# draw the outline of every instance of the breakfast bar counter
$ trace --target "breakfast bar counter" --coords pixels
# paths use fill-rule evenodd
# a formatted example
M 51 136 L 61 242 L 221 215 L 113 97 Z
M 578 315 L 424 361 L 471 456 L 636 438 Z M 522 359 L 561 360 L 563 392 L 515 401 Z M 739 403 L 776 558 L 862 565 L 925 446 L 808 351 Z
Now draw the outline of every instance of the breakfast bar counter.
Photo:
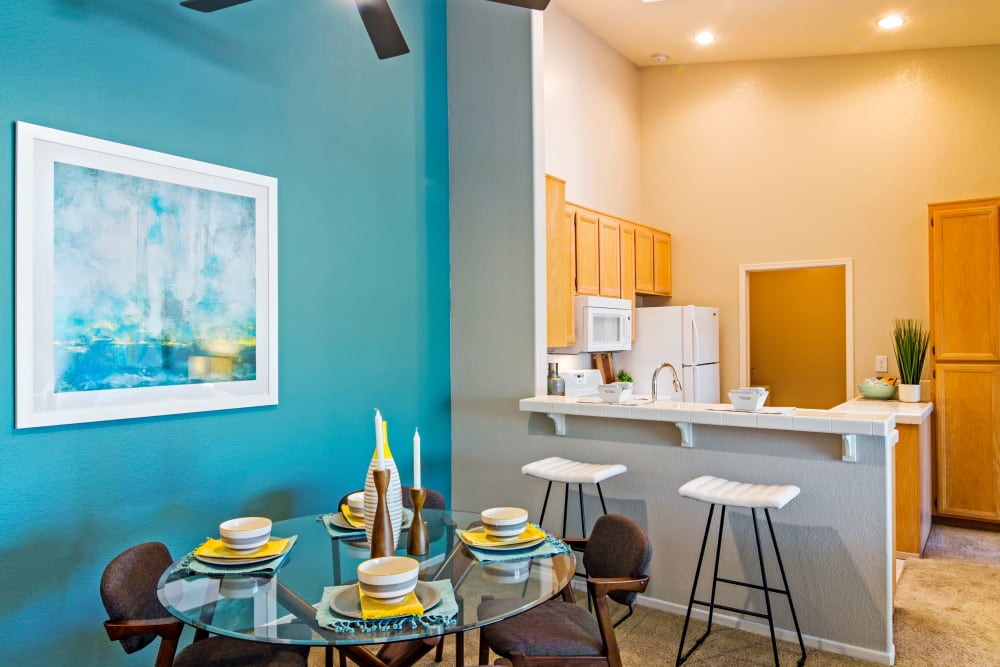
M 931 404 L 904 404 L 893 401 L 850 400 L 830 410 L 765 407 L 756 412 L 739 412 L 727 404 L 701 404 L 635 399 L 622 404 L 600 403 L 598 398 L 537 396 L 519 400 L 520 412 L 528 414 L 527 434 L 537 443 L 540 453 L 595 463 L 622 463 L 629 471 L 604 485 L 609 511 L 628 514 L 647 527 L 654 544 L 650 587 L 642 603 L 668 611 L 684 614 L 707 509 L 677 493 L 679 486 L 703 474 L 756 484 L 792 484 L 802 488 L 798 500 L 772 514 L 806 645 L 883 664 L 893 664 L 892 599 L 895 548 L 894 457 L 896 445 L 906 428 L 927 428 Z M 749 513 L 733 512 L 726 517 L 727 545 L 721 566 L 734 579 L 754 579 L 756 553 L 744 546 L 753 542 Z M 767 628 L 751 616 L 716 613 L 717 622 L 767 635 Z M 737 607 L 764 603 L 745 591 L 719 590 L 724 603 Z M 795 640 L 790 615 L 778 604 L 776 625 L 780 639 Z

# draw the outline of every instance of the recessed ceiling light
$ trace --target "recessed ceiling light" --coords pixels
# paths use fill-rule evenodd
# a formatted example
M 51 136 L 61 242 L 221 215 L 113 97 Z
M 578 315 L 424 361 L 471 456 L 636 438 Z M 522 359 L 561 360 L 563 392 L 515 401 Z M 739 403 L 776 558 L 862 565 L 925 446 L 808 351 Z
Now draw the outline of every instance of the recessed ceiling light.
M 668 55 L 661 53 L 657 53 L 650 56 L 651 60 L 658 63 L 666 62 L 668 59 Z M 652 0 L 643 0 L 647 2 Z
M 701 44 L 706 45 L 711 43 L 715 41 L 715 37 L 712 33 L 707 31 L 699 32 L 695 37 L 695 41 Z
M 889 30 L 897 28 L 903 25 L 904 19 L 897 15 L 889 15 L 877 21 L 877 24 L 880 28 Z

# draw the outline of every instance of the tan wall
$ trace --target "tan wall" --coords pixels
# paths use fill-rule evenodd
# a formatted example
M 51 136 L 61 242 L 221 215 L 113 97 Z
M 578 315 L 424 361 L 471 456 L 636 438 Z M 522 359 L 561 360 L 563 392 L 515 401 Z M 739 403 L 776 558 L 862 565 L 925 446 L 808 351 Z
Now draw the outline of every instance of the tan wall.
M 566 180 L 567 200 L 633 220 L 640 218 L 640 183 L 639 70 L 633 64 L 591 33 L 557 6 L 550 6 L 544 14 L 544 67 L 545 171 Z
M 673 232 L 673 302 L 720 306 L 722 389 L 738 386 L 738 268 L 739 264 L 852 257 L 854 261 L 855 378 L 873 375 L 875 354 L 890 355 L 890 374 L 895 374 L 889 339 L 893 317 L 928 317 L 926 205 L 931 202 L 1000 194 L 1000 46 L 642 69 L 642 210 L 645 221 Z

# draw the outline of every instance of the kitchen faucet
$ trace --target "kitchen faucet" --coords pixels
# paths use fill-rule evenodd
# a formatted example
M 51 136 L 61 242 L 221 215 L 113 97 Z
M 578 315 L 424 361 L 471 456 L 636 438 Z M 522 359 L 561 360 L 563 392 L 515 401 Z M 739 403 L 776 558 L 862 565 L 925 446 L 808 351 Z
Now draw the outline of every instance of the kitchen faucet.
M 675 368 L 669 362 L 663 362 L 654 370 L 652 381 L 652 401 L 654 404 L 657 400 L 657 393 L 656 384 L 659 373 L 664 367 L 669 368 L 673 376 L 673 383 L 674 391 L 679 392 L 683 390 Z

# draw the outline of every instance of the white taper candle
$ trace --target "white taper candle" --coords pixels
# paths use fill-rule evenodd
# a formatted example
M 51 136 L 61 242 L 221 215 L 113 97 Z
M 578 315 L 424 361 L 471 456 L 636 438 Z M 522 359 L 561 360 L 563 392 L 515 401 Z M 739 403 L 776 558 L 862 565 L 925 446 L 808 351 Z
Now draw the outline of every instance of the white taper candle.
M 413 464 L 414 468 L 413 487 L 419 489 L 421 488 L 421 474 L 420 451 L 420 445 L 421 443 L 418 429 L 415 429 L 415 432 L 413 440 Z

